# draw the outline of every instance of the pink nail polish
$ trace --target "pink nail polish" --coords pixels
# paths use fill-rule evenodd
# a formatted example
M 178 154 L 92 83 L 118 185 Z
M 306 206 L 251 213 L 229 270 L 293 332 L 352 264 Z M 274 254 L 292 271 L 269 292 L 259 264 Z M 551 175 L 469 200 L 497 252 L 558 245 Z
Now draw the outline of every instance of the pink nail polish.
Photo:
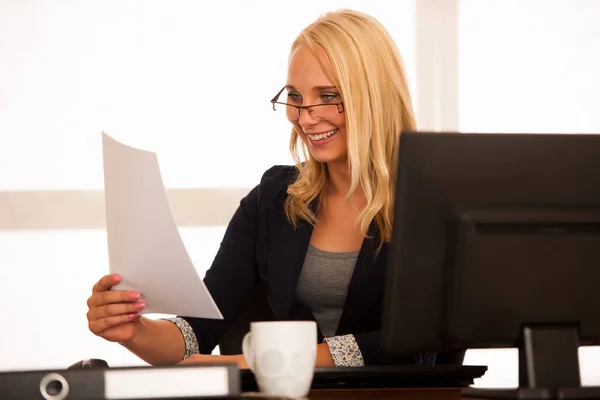
M 138 310 L 139 310 L 143 309 L 146 305 L 146 303 L 144 302 L 138 302 L 133 306 Z
M 141 297 L 140 293 L 137 293 L 133 292 L 135 293 L 130 293 L 128 297 L 129 297 L 129 299 L 133 300 L 137 300 Z
M 138 313 L 132 313 L 128 315 L 128 319 L 132 320 L 133 319 L 137 317 L 138 315 Z

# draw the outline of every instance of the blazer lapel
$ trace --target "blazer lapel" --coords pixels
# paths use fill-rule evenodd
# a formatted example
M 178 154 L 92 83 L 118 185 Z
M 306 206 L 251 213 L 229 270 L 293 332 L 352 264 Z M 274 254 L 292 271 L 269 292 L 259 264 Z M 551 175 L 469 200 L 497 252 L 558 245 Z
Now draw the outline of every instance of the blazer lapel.
M 279 319 L 289 319 L 291 311 L 294 305 L 295 292 L 300 273 L 303 265 L 313 228 L 311 224 L 303 221 L 295 229 L 288 223 L 285 215 L 281 215 L 279 208 L 275 207 L 270 210 L 271 227 L 269 234 L 269 254 L 267 264 L 268 291 L 271 307 Z
M 365 238 L 361 247 L 353 274 L 350 281 L 346 300 L 340 321 L 338 327 L 338 334 L 344 334 L 350 332 L 355 325 L 369 312 L 373 310 L 375 302 L 380 301 L 383 291 L 385 275 L 385 264 L 384 259 L 385 247 L 375 259 L 375 252 L 378 246 L 380 238 L 376 224 L 372 223 L 369 229 L 369 238 Z

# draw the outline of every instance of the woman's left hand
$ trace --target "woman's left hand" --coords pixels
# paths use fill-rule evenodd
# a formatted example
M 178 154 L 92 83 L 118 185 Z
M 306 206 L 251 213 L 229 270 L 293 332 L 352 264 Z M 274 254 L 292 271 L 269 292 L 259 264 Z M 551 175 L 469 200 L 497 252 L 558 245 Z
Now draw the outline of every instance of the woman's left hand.
M 222 355 L 212 355 L 196 354 L 191 356 L 186 359 L 179 362 L 178 365 L 199 364 L 208 364 L 231 363 L 236 363 L 240 369 L 249 369 L 245 359 L 243 355 L 230 355 L 226 356 Z

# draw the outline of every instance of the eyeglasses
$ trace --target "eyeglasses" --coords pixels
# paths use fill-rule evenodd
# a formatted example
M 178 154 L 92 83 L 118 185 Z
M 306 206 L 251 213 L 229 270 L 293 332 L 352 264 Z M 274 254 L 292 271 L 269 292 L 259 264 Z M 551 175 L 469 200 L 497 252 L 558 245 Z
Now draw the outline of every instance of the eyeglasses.
M 284 113 L 289 121 L 295 121 L 299 119 L 303 109 L 306 109 L 313 119 L 324 120 L 333 119 L 337 115 L 344 112 L 343 102 L 331 103 L 326 102 L 324 103 L 304 106 L 291 104 L 286 102 L 280 101 L 280 98 L 286 99 L 289 97 L 299 96 L 298 94 L 288 93 L 286 87 L 283 87 L 271 101 L 274 111 Z M 339 94 L 323 94 L 322 97 L 339 97 Z

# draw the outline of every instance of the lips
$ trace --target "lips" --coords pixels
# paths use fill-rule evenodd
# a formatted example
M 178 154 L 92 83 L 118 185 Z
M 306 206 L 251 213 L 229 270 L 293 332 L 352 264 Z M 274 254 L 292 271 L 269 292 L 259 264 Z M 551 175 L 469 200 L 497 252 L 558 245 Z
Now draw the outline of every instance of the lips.
M 315 142 L 324 141 L 333 136 L 338 132 L 337 128 L 324 132 L 315 134 L 312 134 L 306 133 L 307 137 L 313 142 Z

